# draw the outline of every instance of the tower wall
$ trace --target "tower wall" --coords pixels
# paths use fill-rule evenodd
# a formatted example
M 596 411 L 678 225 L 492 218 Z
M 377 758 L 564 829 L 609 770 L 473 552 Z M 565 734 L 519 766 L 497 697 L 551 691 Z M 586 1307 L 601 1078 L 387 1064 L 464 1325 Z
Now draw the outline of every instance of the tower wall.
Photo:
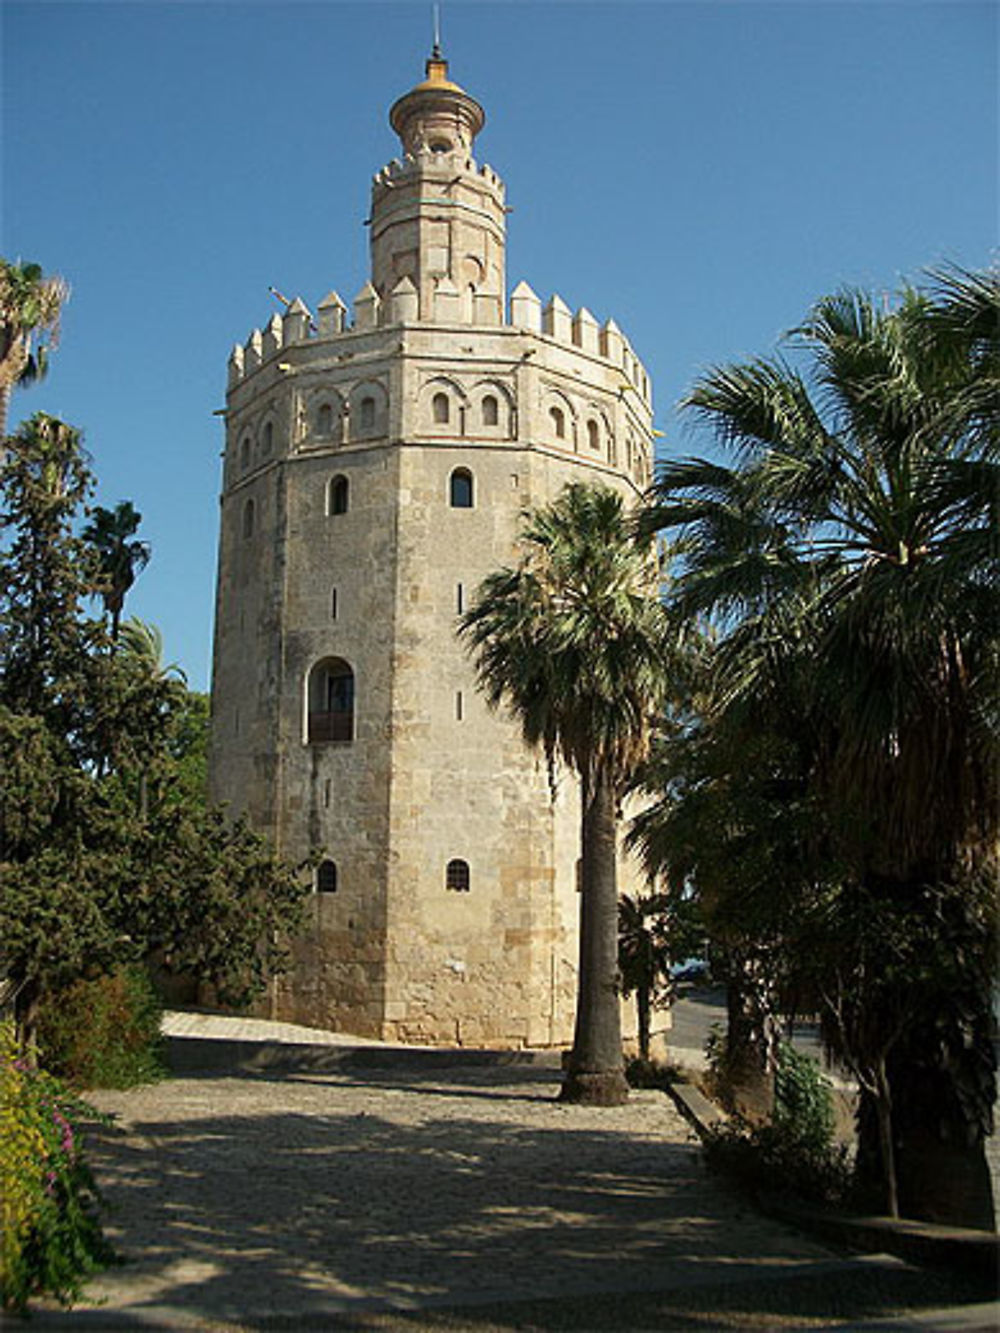
M 286 857 L 303 858 L 316 848 L 335 865 L 335 892 L 314 892 L 293 968 L 270 997 L 274 1015 L 389 1039 L 460 1044 L 543 1045 L 568 1041 L 572 1030 L 577 958 L 579 798 L 575 779 L 560 771 L 554 797 L 543 759 L 525 748 L 514 720 L 488 711 L 455 627 L 485 575 L 514 560 L 521 513 L 554 498 L 570 480 L 599 480 L 635 497 L 651 479 L 652 436 L 649 380 L 617 326 L 553 299 L 546 305 L 522 282 L 503 311 L 503 184 L 468 155 L 482 111 L 461 89 L 440 80 L 414 90 L 392 110 L 413 153 L 377 177 L 373 188 L 372 279 L 355 301 L 353 322 L 334 293 L 321 303 L 317 328 L 299 301 L 230 357 L 213 690 L 212 794 L 272 834 Z M 467 128 L 466 138 L 433 152 L 443 106 Z M 455 177 L 447 246 L 438 245 L 444 186 Z M 483 271 L 461 291 L 461 263 L 476 252 Z

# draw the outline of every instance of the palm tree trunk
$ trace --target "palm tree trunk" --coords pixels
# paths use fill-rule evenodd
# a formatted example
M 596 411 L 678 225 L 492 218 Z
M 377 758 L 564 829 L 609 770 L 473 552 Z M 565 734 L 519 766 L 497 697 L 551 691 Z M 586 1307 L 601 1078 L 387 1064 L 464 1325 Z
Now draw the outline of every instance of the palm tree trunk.
M 583 789 L 581 904 L 578 996 L 574 1040 L 560 1097 L 564 1101 L 601 1105 L 620 1105 L 628 1098 L 623 1062 L 617 955 L 617 892 L 616 803 L 613 785 L 604 772 L 599 769 Z
M 649 987 L 641 986 L 636 989 L 636 998 L 639 1050 L 640 1058 L 644 1061 L 649 1061 L 651 1014 L 651 997 Z

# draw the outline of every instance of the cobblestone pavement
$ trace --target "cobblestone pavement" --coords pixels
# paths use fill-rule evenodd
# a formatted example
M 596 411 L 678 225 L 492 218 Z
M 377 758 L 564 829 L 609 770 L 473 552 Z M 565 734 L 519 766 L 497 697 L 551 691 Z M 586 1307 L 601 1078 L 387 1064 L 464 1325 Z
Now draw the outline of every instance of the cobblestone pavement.
M 129 1312 L 138 1328 L 158 1314 L 167 1327 L 298 1314 L 305 1329 L 337 1311 L 415 1307 L 722 1280 L 811 1269 L 835 1259 L 828 1250 L 743 1207 L 706 1175 L 688 1128 L 664 1094 L 639 1091 L 625 1108 L 573 1108 L 555 1103 L 558 1071 L 528 1067 L 427 1070 L 387 1069 L 282 1076 L 190 1077 L 127 1092 L 93 1094 L 94 1103 L 115 1116 L 115 1127 L 92 1140 L 93 1161 L 113 1212 L 110 1234 L 129 1262 L 94 1281 L 87 1292 L 111 1325 L 113 1312 Z

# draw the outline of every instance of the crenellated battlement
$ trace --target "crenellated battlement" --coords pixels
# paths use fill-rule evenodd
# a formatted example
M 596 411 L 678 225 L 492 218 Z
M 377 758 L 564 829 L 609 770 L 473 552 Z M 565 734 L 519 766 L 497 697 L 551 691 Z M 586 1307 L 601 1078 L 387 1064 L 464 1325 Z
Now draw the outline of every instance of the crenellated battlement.
M 478 164 L 475 159 L 459 150 L 443 153 L 436 153 L 424 148 L 414 153 L 406 153 L 402 159 L 395 157 L 372 176 L 372 187 L 377 191 L 394 188 L 399 184 L 414 178 L 426 176 L 428 167 L 439 166 L 445 169 L 442 174 L 458 171 L 482 181 L 501 194 L 504 190 L 504 183 L 501 177 L 488 163 Z
M 299 297 L 290 303 L 284 315 L 274 313 L 263 329 L 254 328 L 245 344 L 234 346 L 229 359 L 228 384 L 231 389 L 270 363 L 284 348 L 308 342 L 318 346 L 324 342 L 347 339 L 382 328 L 427 323 L 417 319 L 416 287 L 405 275 L 384 299 L 369 281 L 353 300 L 350 321 L 347 306 L 334 290 L 319 302 L 316 318 Z M 647 408 L 652 407 L 649 375 L 616 322 L 610 318 L 601 324 L 586 306 L 575 311 L 556 293 L 544 304 L 528 284 L 521 280 L 510 295 L 509 315 L 499 327 L 519 330 L 616 366 Z M 435 324 L 446 326 L 466 325 L 460 292 L 446 279 L 440 279 L 435 292 Z M 480 325 L 483 329 L 495 330 L 497 325 Z

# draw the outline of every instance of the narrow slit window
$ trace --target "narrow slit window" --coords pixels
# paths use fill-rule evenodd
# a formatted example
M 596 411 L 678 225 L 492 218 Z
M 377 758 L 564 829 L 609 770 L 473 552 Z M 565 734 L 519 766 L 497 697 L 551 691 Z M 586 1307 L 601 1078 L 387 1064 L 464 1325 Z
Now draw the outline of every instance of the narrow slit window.
M 331 479 L 329 485 L 327 510 L 329 515 L 333 516 L 347 514 L 349 506 L 349 485 L 347 477 L 339 475 Z
M 456 720 L 460 722 L 464 720 L 464 708 L 463 691 L 457 690 L 455 697 L 455 710 Z
M 338 590 L 335 586 L 331 591 L 331 620 L 337 620 L 339 607 L 338 606 Z
M 242 531 L 245 539 L 249 539 L 253 535 L 255 524 L 255 510 L 254 499 L 246 499 L 243 510 L 242 527 Z

